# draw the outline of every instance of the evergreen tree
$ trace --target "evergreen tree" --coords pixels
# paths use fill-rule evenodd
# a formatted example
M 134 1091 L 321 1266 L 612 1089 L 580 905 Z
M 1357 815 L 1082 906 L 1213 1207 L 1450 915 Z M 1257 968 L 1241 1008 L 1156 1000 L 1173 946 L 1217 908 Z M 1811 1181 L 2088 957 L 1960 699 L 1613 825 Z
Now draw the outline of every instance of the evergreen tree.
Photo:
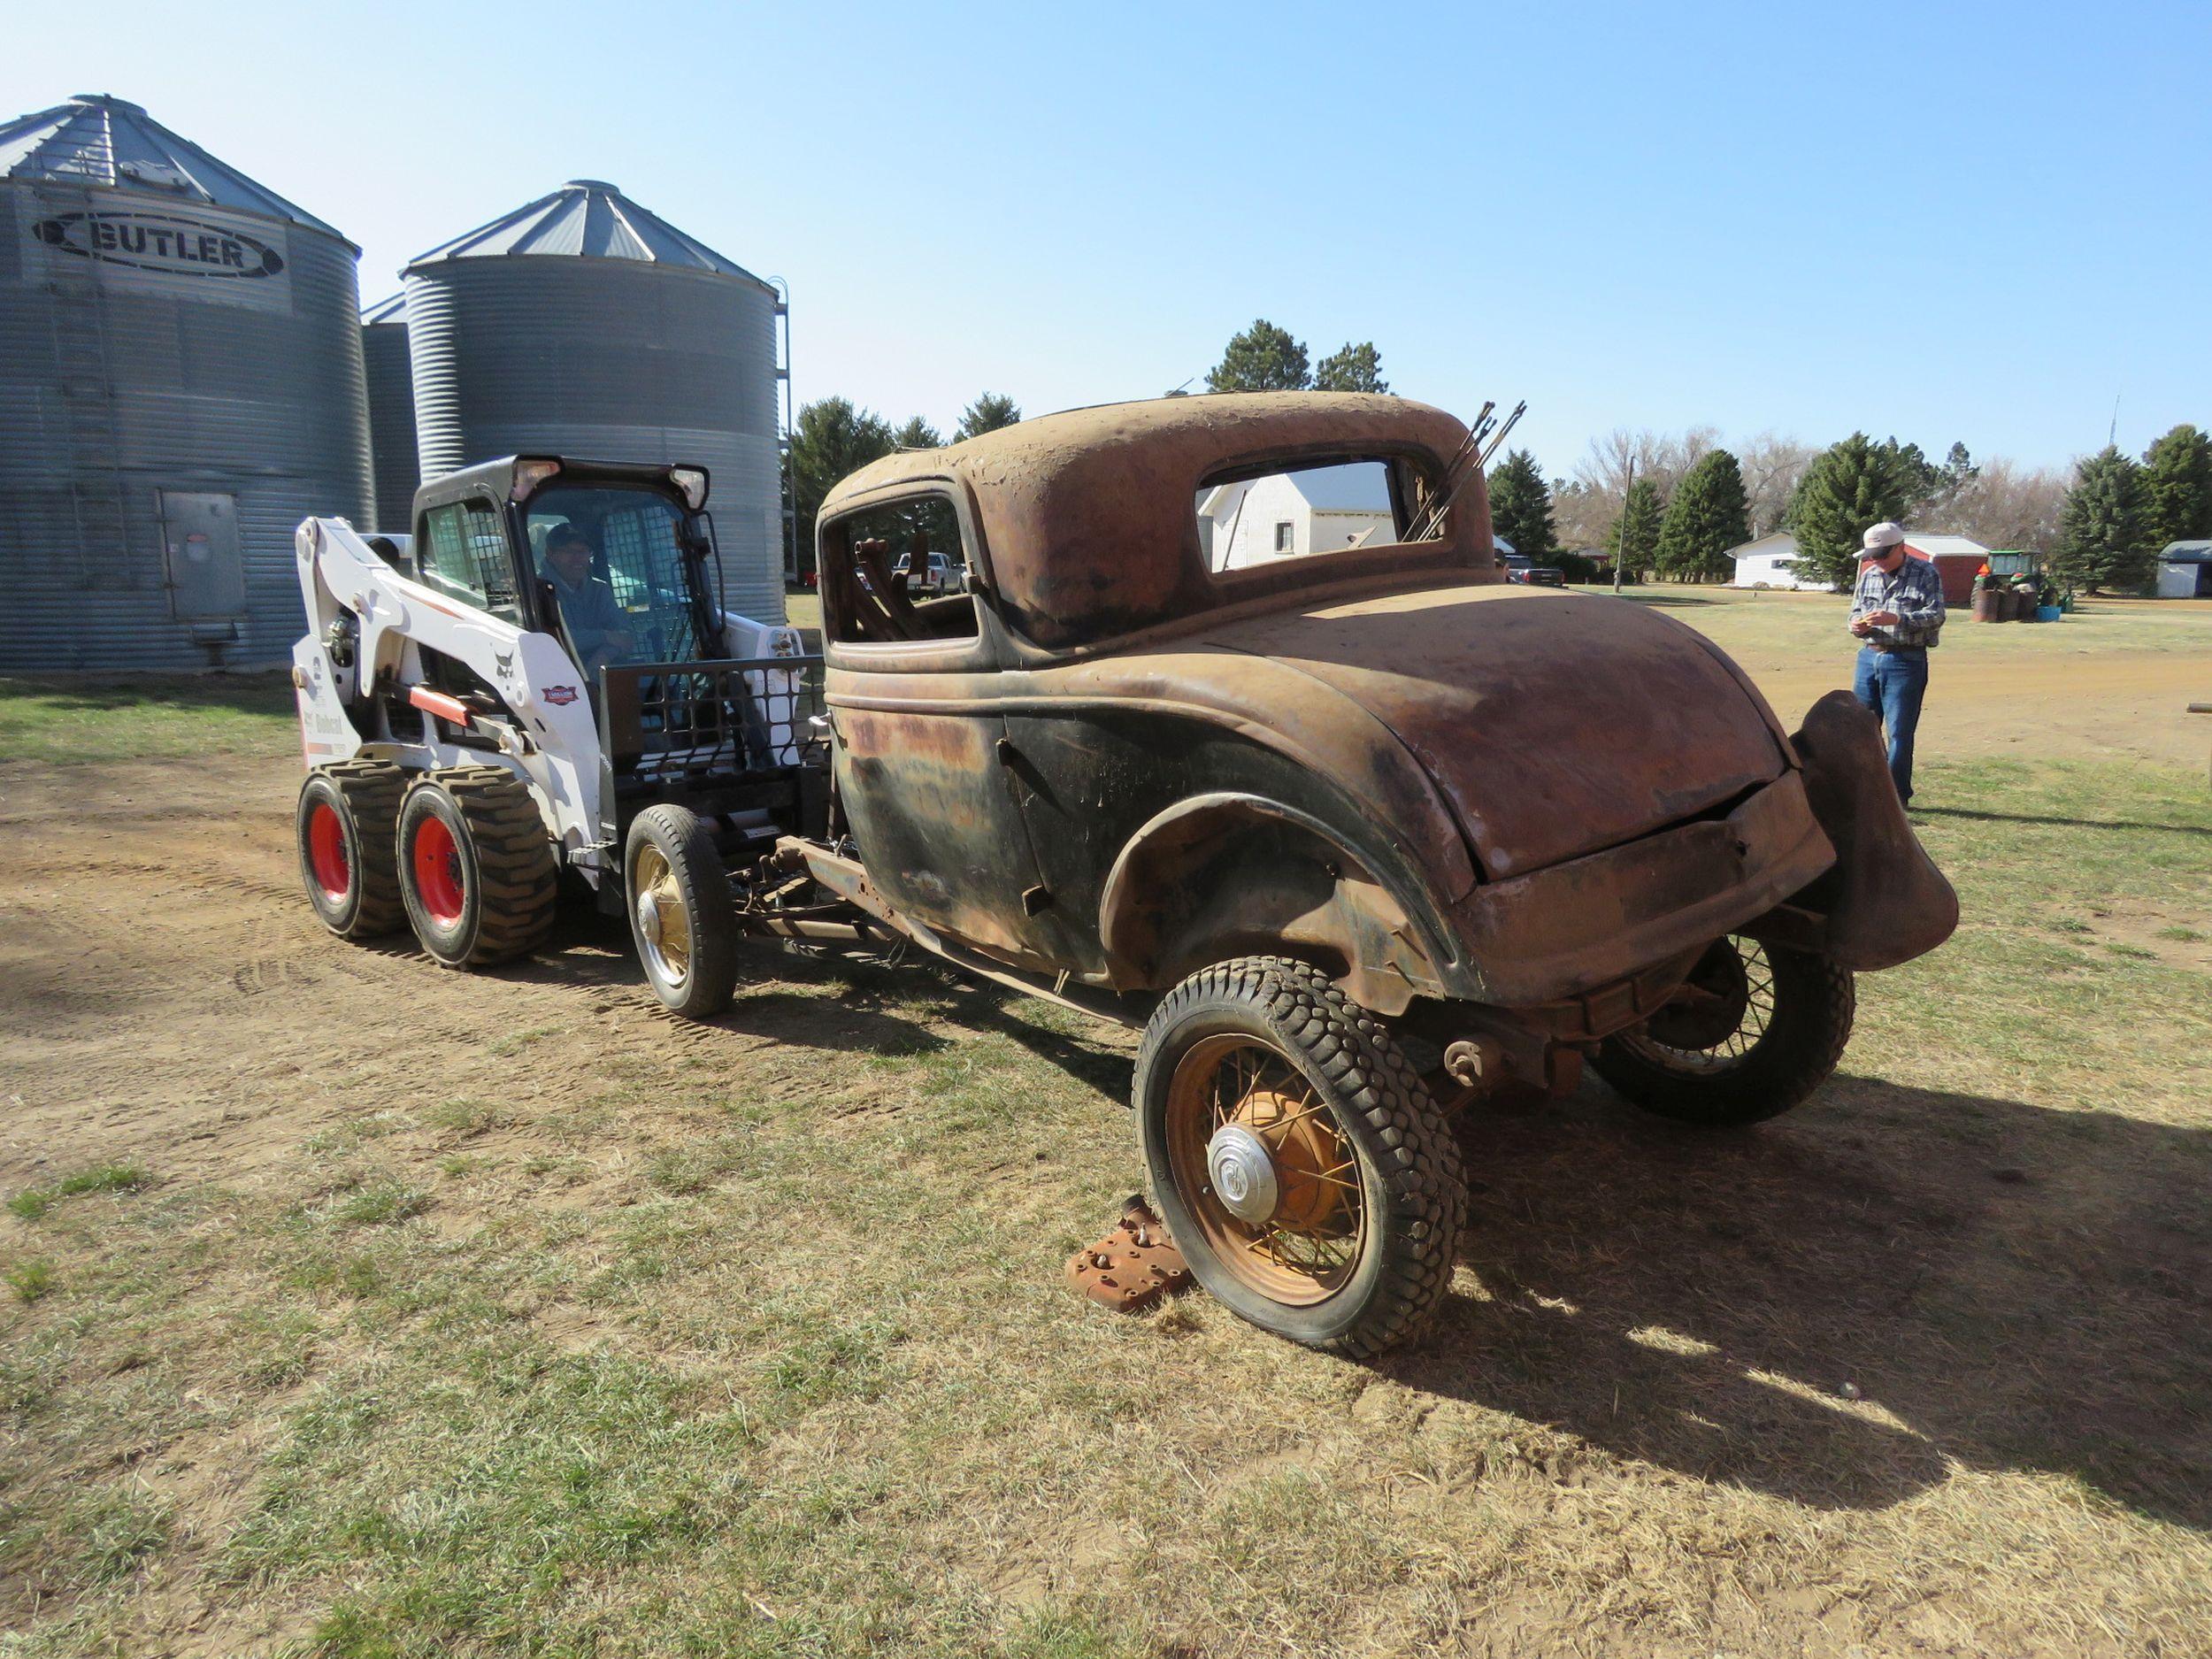
M 1800 547 L 1798 574 L 1847 588 L 1852 584 L 1863 532 L 1876 522 L 1904 518 L 1915 495 L 1912 485 L 1900 477 L 1899 452 L 1893 442 L 1878 446 L 1859 431 L 1817 457 L 1800 480 L 1786 519 Z
M 1621 511 L 1609 535 L 1607 545 L 1619 568 L 1632 578 L 1653 567 L 1663 516 L 1663 498 L 1657 487 L 1649 478 L 1639 476 L 1628 485 Z
M 2144 545 L 2154 551 L 2175 541 L 2212 538 L 2212 438 L 2186 422 L 2171 428 L 2146 451 L 2144 472 Z
M 1318 390 L 1387 394 L 1390 388 L 1379 373 L 1379 353 L 1371 342 L 1348 343 L 1321 361 L 1313 376 L 1313 386 Z
M 1551 557 L 1556 549 L 1550 491 L 1532 453 L 1518 449 L 1509 452 L 1504 462 L 1489 475 L 1488 487 L 1494 532 L 1511 543 L 1516 552 L 1540 563 Z
M 2144 470 L 2132 459 L 2109 446 L 2081 465 L 2062 510 L 2059 538 L 2052 563 L 2059 579 L 2093 593 L 2101 588 L 2132 589 L 2141 588 L 2150 577 L 2154 550 L 2147 543 Z
M 800 568 L 814 568 L 816 523 L 821 503 L 831 488 L 848 474 L 892 451 L 896 440 L 887 423 L 872 411 L 858 409 L 847 398 L 833 396 L 802 406 L 795 424 L 789 450 L 790 494 L 795 513 Z
M 897 449 L 903 450 L 932 449 L 942 447 L 944 441 L 935 427 L 920 416 L 914 416 L 894 433 L 894 442 Z
M 1229 341 L 1223 360 L 1206 375 L 1210 391 L 1220 393 L 1307 389 L 1312 384 L 1306 346 L 1263 318 Z
M 1655 568 L 1674 580 L 1701 580 L 1724 577 L 1730 571 L 1726 552 L 1750 539 L 1747 495 L 1738 461 L 1730 451 L 1716 449 L 1702 457 L 1676 487 L 1660 529 L 1655 551 Z
M 1022 419 L 1022 411 L 1010 397 L 999 394 L 986 392 L 964 410 L 955 433 L 955 440 L 964 440 L 1018 423 Z

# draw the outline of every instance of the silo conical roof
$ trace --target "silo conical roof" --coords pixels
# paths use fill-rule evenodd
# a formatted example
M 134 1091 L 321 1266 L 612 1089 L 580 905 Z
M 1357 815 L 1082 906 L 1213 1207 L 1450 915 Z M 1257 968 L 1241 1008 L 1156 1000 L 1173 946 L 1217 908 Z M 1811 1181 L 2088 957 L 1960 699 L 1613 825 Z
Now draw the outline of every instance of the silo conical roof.
M 83 94 L 57 106 L 0 124 L 0 178 L 32 181 L 42 180 L 133 192 L 173 202 L 187 201 L 249 211 L 311 228 L 345 242 L 338 231 L 152 119 L 140 105 L 105 95 Z
M 396 293 L 384 300 L 363 309 L 360 314 L 360 320 L 364 326 L 405 321 L 405 295 L 403 290 Z
M 599 180 L 573 180 L 549 194 L 415 257 L 409 270 L 442 260 L 527 255 L 626 260 L 729 275 L 760 284 L 762 280 L 625 196 L 616 187 Z

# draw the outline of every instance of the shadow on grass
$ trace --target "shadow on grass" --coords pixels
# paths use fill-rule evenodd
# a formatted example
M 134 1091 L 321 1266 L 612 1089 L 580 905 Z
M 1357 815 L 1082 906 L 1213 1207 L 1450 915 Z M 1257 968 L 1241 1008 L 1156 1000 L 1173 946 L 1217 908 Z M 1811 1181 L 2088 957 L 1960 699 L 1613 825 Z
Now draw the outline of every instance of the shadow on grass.
M 1464 1128 L 1473 1188 L 1463 1253 L 1488 1297 L 1455 1302 L 1426 1348 L 1385 1358 L 1379 1369 L 1409 1385 L 1553 1425 L 1620 1455 L 1831 1509 L 1886 1507 L 1939 1482 L 1949 1465 L 2068 1474 L 2137 1511 L 2200 1528 L 2212 1527 L 2212 1135 L 2203 1131 L 1841 1077 L 1786 1123 L 1730 1137 L 1701 1136 L 1643 1116 L 1594 1086 L 1564 1110 L 1478 1118 Z
M 1633 588 L 1625 588 L 1618 596 L 1643 604 L 1671 608 L 1711 607 L 1723 602 L 1705 598 L 1669 594 L 1663 595 L 1640 592 Z
M 926 1021 L 935 1020 L 1005 1036 L 1124 1105 L 1129 1097 L 1132 1062 L 1128 1055 L 1040 1025 L 1017 1011 L 1024 998 L 1010 989 L 967 978 L 916 949 L 895 965 L 876 958 L 786 950 L 772 941 L 749 941 L 741 945 L 739 993 L 730 1010 L 701 1026 L 827 1051 L 902 1055 L 937 1052 L 952 1041 Z M 623 920 L 598 914 L 588 902 L 566 902 L 548 944 L 528 957 L 490 972 L 518 983 L 564 986 L 652 999 Z M 380 942 L 396 955 L 418 952 L 411 937 Z M 747 988 L 766 979 L 806 990 Z
M 2039 826 L 2123 831 L 2142 831 L 2196 835 L 2212 835 L 2212 826 L 2147 823 L 2137 821 L 2098 820 L 1990 811 L 1976 809 L 1914 806 L 1909 810 L 1913 817 L 1945 818 L 1975 821 L 2031 824 Z

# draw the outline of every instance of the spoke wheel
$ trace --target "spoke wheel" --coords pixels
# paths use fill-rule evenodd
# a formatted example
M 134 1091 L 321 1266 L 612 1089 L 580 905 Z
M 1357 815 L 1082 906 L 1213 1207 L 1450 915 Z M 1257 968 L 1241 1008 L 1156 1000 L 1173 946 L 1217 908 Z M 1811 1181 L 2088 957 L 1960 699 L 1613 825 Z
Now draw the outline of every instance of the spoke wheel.
M 1146 1026 L 1133 1079 L 1139 1132 L 1159 1212 L 1201 1286 L 1236 1314 L 1275 1335 L 1355 1357 L 1369 1357 L 1418 1335 L 1443 1303 L 1452 1275 L 1465 1199 L 1458 1145 L 1384 1022 L 1350 1001 L 1318 967 L 1283 957 L 1239 957 L 1194 973 L 1166 994 Z
M 1593 1064 L 1599 1074 L 1632 1102 L 1661 1115 L 1701 1126 L 1725 1127 L 1752 1124 L 1789 1110 L 1807 1099 L 1832 1071 L 1848 1041 L 1855 1013 L 1855 984 L 1851 972 L 1820 956 L 1733 936 L 1716 941 L 1701 957 L 1675 998 L 1641 1026 L 1604 1040 Z
M 1648 1021 L 1644 1030 L 1624 1040 L 1654 1064 L 1696 1076 L 1741 1065 L 1772 1028 L 1777 1010 L 1776 972 L 1764 946 L 1755 941 L 1731 935 L 1715 942 L 1696 964 L 1674 1002 Z
M 1272 1048 L 1238 1035 L 1204 1039 L 1184 1055 L 1169 1086 L 1168 1142 L 1178 1188 L 1194 1194 L 1193 1214 L 1227 1269 L 1265 1295 L 1289 1305 L 1311 1305 L 1336 1293 L 1348 1279 L 1365 1240 L 1365 1210 L 1357 1156 L 1312 1085 Z

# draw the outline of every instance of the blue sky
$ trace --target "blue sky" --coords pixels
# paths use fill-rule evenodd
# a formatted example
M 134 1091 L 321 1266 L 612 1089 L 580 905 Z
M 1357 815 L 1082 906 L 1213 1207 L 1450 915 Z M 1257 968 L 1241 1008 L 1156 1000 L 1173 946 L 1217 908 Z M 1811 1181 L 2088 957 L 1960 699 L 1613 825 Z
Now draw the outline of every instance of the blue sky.
M 38 6 L 10 19 L 0 113 L 23 113 L 84 90 L 123 96 L 361 242 L 365 301 L 389 293 L 406 257 L 575 176 L 601 177 L 793 294 L 795 388 L 949 424 L 978 390 L 1008 391 L 1029 411 L 1156 393 L 1204 373 L 1231 333 L 1263 314 L 1324 352 L 1371 337 L 1394 389 L 1471 414 L 1486 397 L 1531 404 L 1518 434 L 1556 474 L 1613 426 L 1771 430 L 1826 442 L 1855 428 L 2051 465 L 2101 446 L 2117 396 L 2119 442 L 2136 450 L 2177 419 L 2211 426 L 2212 6 L 2176 4 L 1504 6 L 970 7 L 392 4 L 361 17 L 250 0 L 219 8 Z

